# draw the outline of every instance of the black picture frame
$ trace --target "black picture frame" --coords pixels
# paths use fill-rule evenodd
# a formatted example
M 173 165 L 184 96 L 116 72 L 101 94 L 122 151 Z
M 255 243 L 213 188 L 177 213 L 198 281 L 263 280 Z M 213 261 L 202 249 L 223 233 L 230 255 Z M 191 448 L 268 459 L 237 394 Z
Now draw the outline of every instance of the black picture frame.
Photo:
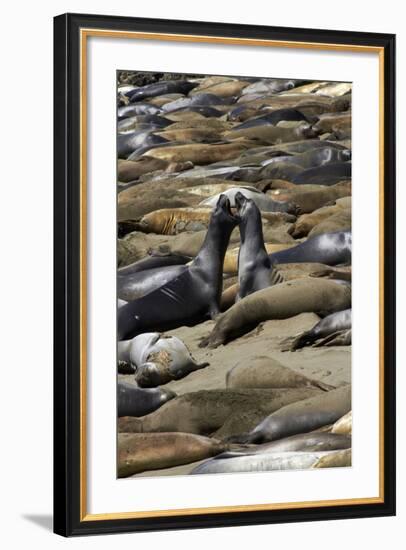
M 211 23 L 74 14 L 64 14 L 54 18 L 54 369 L 54 532 L 63 536 L 211 527 L 385 516 L 395 515 L 395 214 L 395 35 L 384 34 Z M 81 428 L 80 419 L 80 256 L 80 191 L 78 183 L 80 179 L 80 28 L 209 36 L 289 41 L 323 44 L 350 44 L 382 48 L 384 58 L 384 223 L 384 408 L 383 412 L 384 432 L 384 500 L 378 503 L 274 510 L 185 515 L 131 519 L 106 519 L 91 521 L 81 518 L 80 507 Z

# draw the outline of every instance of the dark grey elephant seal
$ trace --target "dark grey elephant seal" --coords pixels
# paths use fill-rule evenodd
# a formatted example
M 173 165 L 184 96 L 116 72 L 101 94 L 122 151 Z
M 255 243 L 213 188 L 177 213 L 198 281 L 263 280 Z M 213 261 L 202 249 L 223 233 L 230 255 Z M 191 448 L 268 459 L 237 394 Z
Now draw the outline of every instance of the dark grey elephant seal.
M 206 237 L 198 254 L 186 271 L 161 287 L 121 308 L 118 312 L 118 340 L 129 339 L 137 334 L 153 330 L 162 331 L 184 325 L 192 326 L 208 316 L 214 318 L 220 313 L 220 303 L 222 287 L 223 261 L 231 234 L 239 219 L 232 214 L 228 198 L 222 195 L 219 199 L 216 208 L 212 211 Z
M 117 293 L 119 298 L 128 302 L 144 296 L 161 287 L 169 281 L 185 272 L 188 268 L 184 265 L 169 265 L 171 266 L 153 268 L 134 273 L 124 276 L 117 276 Z
M 339 181 L 351 179 L 351 162 L 338 162 L 334 163 L 330 163 L 307 169 L 293 177 L 291 181 L 297 185 L 308 184 L 336 185 Z
M 162 95 L 172 93 L 187 93 L 198 85 L 198 82 L 194 83 L 186 80 L 176 80 L 174 81 L 163 81 L 143 86 L 136 89 L 134 91 L 129 97 L 130 102 L 132 103 Z
M 306 241 L 294 247 L 271 254 L 270 257 L 272 261 L 280 264 L 287 263 L 313 262 L 322 263 L 328 265 L 346 264 L 351 263 L 352 239 L 352 235 L 351 231 L 338 231 L 340 232 L 327 233 L 308 238 Z
M 134 273 L 138 273 L 142 271 L 176 265 L 183 265 L 191 261 L 191 257 L 179 254 L 171 254 L 156 255 L 151 255 L 126 266 L 118 269 L 118 276 L 127 276 Z
M 176 397 L 176 393 L 167 389 L 144 389 L 128 383 L 119 381 L 117 387 L 117 413 L 118 417 L 130 416 L 139 417 L 146 415 L 154 411 L 170 400 Z
M 287 339 L 283 347 L 284 351 L 291 351 L 299 349 L 309 345 L 315 344 L 317 340 L 323 339 L 324 343 L 326 343 L 325 338 L 336 334 L 340 331 L 346 331 L 352 328 L 351 309 L 347 309 L 345 310 L 336 312 L 328 315 L 320 321 L 311 329 L 300 334 L 292 339 Z
M 298 121 L 302 120 L 308 122 L 307 117 L 297 110 L 292 108 L 287 108 L 285 109 L 279 109 L 275 111 L 264 114 L 254 118 L 252 118 L 236 126 L 235 125 L 235 129 L 240 129 L 249 128 L 262 125 L 270 124 L 275 125 L 281 121 Z
M 256 204 L 252 200 L 247 198 L 239 191 L 235 196 L 235 201 L 240 222 L 239 226 L 240 230 L 241 242 L 238 257 L 238 277 L 239 289 L 236 297 L 236 301 L 256 291 L 267 287 L 277 282 L 278 273 L 273 271 L 271 261 L 265 247 L 263 235 L 261 214 Z
M 279 439 L 292 435 L 308 432 L 335 422 L 344 415 L 351 410 L 351 385 L 347 385 L 337 389 L 285 406 L 270 415 L 261 422 L 246 436 L 242 436 L 239 440 L 243 443 L 262 443 Z

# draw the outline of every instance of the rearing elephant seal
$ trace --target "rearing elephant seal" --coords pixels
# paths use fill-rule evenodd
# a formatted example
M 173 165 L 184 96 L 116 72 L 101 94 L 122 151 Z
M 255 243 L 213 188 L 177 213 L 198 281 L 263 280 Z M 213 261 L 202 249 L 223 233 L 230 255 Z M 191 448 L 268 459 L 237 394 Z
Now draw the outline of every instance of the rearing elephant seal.
M 212 212 L 208 229 L 204 242 L 198 254 L 186 271 L 152 292 L 123 306 L 118 312 L 118 340 L 131 338 L 137 334 L 151 330 L 165 330 L 184 325 L 192 325 L 204 319 L 209 315 L 213 319 L 219 314 L 222 285 L 222 278 L 224 257 L 232 231 L 238 222 L 238 218 L 232 214 L 228 197 L 220 196 L 216 207 Z
M 176 397 L 176 393 L 167 389 L 142 389 L 132 384 L 119 381 L 117 387 L 117 413 L 118 417 L 129 416 L 141 417 L 154 411 L 170 400 Z
M 242 193 L 238 192 L 235 196 L 235 200 L 237 207 L 237 212 L 240 219 L 240 231 L 241 241 L 238 258 L 238 277 L 239 289 L 236 298 L 237 301 L 254 292 L 272 285 L 276 280 L 277 273 L 273 272 L 271 261 L 265 247 L 263 236 L 261 214 L 256 204 L 252 200 L 245 197 Z
M 326 313 L 348 309 L 351 304 L 351 288 L 329 280 L 308 278 L 304 278 L 282 283 L 257 291 L 241 300 L 220 316 L 209 337 L 203 340 L 199 346 L 215 348 L 229 341 L 250 331 L 260 323 L 268 320 L 289 318 L 305 312 Z M 124 310 L 125 306 L 120 311 Z
M 185 344 L 179 338 L 172 336 L 164 336 L 156 332 L 140 334 L 130 341 L 123 341 L 118 343 L 118 348 L 119 352 L 118 356 L 119 360 L 126 361 L 137 368 L 135 377 L 137 384 L 141 387 L 155 387 L 166 383 L 172 380 L 178 380 L 186 376 L 193 371 L 206 367 L 210 364 L 206 362 L 199 364 L 194 360 Z

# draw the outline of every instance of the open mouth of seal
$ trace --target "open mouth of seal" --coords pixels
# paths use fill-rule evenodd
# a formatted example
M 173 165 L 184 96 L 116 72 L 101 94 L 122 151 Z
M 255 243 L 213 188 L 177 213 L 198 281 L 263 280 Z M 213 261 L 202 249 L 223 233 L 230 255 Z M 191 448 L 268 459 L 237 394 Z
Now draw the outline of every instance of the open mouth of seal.
M 232 210 L 230 201 L 226 195 L 220 195 L 218 203 L 218 205 L 222 210 L 229 218 L 235 222 L 239 222 L 239 217 L 235 212 L 234 214 Z
M 240 215 L 247 203 L 247 199 L 241 192 L 237 192 L 235 196 L 235 202 L 238 215 L 239 213 Z

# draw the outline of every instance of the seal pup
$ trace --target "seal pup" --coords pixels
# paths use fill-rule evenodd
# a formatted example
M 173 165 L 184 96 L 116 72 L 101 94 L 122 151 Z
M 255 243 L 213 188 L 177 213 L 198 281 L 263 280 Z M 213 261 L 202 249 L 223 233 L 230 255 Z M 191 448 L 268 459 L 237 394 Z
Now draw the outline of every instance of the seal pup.
M 161 469 L 194 462 L 219 454 L 227 448 L 227 444 L 217 440 L 193 434 L 176 433 L 150 433 L 144 434 L 118 433 L 118 455 L 117 474 L 119 478 L 127 477 L 145 471 Z
M 118 357 L 119 361 L 125 361 L 135 368 L 135 379 L 139 387 L 155 387 L 166 383 L 172 380 L 178 380 L 185 377 L 191 372 L 201 369 L 209 365 L 207 362 L 197 363 L 192 356 L 186 345 L 178 338 L 174 336 L 167 336 L 156 333 L 143 333 L 128 341 L 124 341 L 118 342 Z
M 294 351 L 303 347 L 315 344 L 317 340 L 336 334 L 339 331 L 347 330 L 351 328 L 352 322 L 351 308 L 345 310 L 336 312 L 326 316 L 311 329 L 291 338 L 286 339 L 282 347 L 282 351 Z
M 227 197 L 220 196 L 216 207 L 212 212 L 206 236 L 199 253 L 184 273 L 173 279 L 161 287 L 141 298 L 130 302 L 118 311 L 118 339 L 123 340 L 149 330 L 164 330 L 184 325 L 192 326 L 209 316 L 213 319 L 219 314 L 222 285 L 223 264 L 226 251 L 231 234 L 238 222 L 238 217 L 231 212 L 230 203 Z
M 269 441 L 277 440 L 288 436 L 308 432 L 335 422 L 351 409 L 351 385 L 347 385 L 337 389 L 285 406 L 270 415 L 261 422 L 248 434 L 234 439 L 244 443 L 263 443 Z
M 239 288 L 236 297 L 237 301 L 254 292 L 275 284 L 278 280 L 278 273 L 274 271 L 271 261 L 265 247 L 263 236 L 261 213 L 253 200 L 247 198 L 242 192 L 237 192 L 235 196 L 235 201 L 240 222 L 239 226 L 241 239 L 238 257 L 238 280 Z
M 202 340 L 198 346 L 215 348 L 252 330 L 262 322 L 274 319 L 286 319 L 307 312 L 326 314 L 347 309 L 351 306 L 351 289 L 334 281 L 322 279 L 304 278 L 281 283 L 255 292 L 239 301 L 219 317 L 210 335 Z M 124 311 L 127 305 L 119 311 Z
M 167 389 L 143 389 L 136 386 L 136 385 L 125 382 L 119 381 L 117 385 L 117 413 L 118 417 L 130 416 L 141 417 L 154 411 L 170 400 L 176 397 L 176 393 Z

